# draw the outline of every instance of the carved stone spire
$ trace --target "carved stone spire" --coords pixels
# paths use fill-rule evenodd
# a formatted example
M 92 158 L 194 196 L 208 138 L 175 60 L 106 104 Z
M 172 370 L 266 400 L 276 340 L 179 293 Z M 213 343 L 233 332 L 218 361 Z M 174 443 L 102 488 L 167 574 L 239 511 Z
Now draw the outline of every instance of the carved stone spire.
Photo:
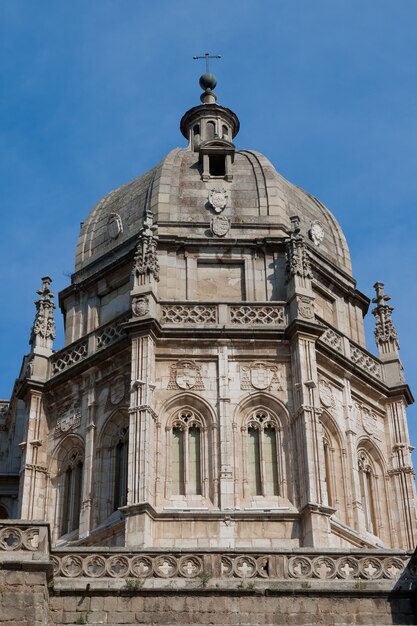
M 294 276 L 310 279 L 312 278 L 312 274 L 309 257 L 304 238 L 300 231 L 300 221 L 298 216 L 291 216 L 291 222 L 292 228 L 288 245 L 286 258 L 287 264 L 287 280 L 290 280 Z
M 153 225 L 153 215 L 150 210 L 146 210 L 144 224 L 139 233 L 139 237 L 134 259 L 134 263 L 132 271 L 134 279 L 134 285 L 137 286 L 145 283 L 147 276 L 152 276 L 157 281 L 159 281 L 159 267 L 156 250 L 158 241 L 157 230 L 157 225 Z
M 391 317 L 394 308 L 386 303 L 392 298 L 384 293 L 384 284 L 381 282 L 376 282 L 374 286 L 376 293 L 376 297 L 371 301 L 377 306 L 371 311 L 375 317 L 376 323 L 374 332 L 376 343 L 381 354 L 392 352 L 399 351 L 399 345 L 398 336 Z
M 52 349 L 52 345 L 56 335 L 56 331 L 54 317 L 55 304 L 53 300 L 54 295 L 50 288 L 52 280 L 49 276 L 42 277 L 42 288 L 36 291 L 41 297 L 35 301 L 36 309 L 36 314 L 31 333 L 30 342 L 33 350 L 38 347 Z

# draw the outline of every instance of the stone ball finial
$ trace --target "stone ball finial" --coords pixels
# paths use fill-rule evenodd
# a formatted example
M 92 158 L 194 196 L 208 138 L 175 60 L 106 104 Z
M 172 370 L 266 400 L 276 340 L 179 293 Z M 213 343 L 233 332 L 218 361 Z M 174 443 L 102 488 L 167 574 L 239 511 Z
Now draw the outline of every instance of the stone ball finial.
M 217 83 L 217 80 L 214 74 L 205 72 L 201 77 L 200 76 L 199 83 L 202 89 L 207 90 L 212 90 L 216 87 Z

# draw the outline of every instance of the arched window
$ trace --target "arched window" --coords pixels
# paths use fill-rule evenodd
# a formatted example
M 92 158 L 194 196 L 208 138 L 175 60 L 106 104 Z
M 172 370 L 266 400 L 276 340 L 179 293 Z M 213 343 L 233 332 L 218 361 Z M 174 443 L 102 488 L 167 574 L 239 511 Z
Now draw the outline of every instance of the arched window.
M 378 534 L 376 510 L 376 495 L 375 472 L 370 458 L 364 450 L 360 450 L 358 457 L 358 465 L 361 497 L 362 503 L 362 507 L 364 514 L 366 530 L 374 535 Z
M 228 129 L 226 125 L 222 125 L 222 138 L 224 139 L 228 139 Z
M 61 469 L 63 476 L 63 492 L 61 518 L 61 534 L 65 535 L 79 528 L 79 520 L 81 507 L 82 489 L 82 479 L 83 459 L 81 450 L 77 449 L 73 449 L 68 455 Z
M 200 495 L 202 492 L 201 463 L 201 433 L 203 425 L 200 417 L 192 411 L 187 409 L 179 412 L 175 417 L 172 423 L 172 495 Z
M 273 495 L 277 496 L 281 495 L 280 490 L 280 485 L 281 481 L 278 457 L 278 453 L 281 448 L 280 431 L 278 424 L 273 416 L 265 410 L 256 410 L 252 412 L 247 421 L 247 441 L 248 477 L 249 488 L 251 495 L 260 495 L 264 496 Z
M 103 426 L 98 438 L 96 451 L 97 461 L 94 465 L 94 477 L 96 513 L 96 523 L 101 524 L 120 507 L 127 505 L 128 483 L 128 459 L 129 437 L 129 417 L 126 409 L 117 409 L 108 419 Z

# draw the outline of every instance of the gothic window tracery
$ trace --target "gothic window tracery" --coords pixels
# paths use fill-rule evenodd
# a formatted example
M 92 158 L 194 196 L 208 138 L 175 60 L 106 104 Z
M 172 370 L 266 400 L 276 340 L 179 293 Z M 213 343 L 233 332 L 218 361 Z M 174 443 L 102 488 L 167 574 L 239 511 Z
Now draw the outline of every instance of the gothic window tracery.
M 282 472 L 280 455 L 282 446 L 281 437 L 281 430 L 275 417 L 266 410 L 259 409 L 254 411 L 248 416 L 245 426 L 247 454 L 247 478 L 250 495 L 267 496 L 271 495 L 276 496 L 281 495 Z
M 113 512 L 127 504 L 128 482 L 128 460 L 129 438 L 129 418 L 126 410 L 122 409 L 114 412 L 104 425 L 99 437 L 96 451 L 97 459 L 94 469 L 94 476 L 93 481 L 96 488 L 96 516 L 97 524 L 103 523 Z
M 376 499 L 377 488 L 376 483 L 376 475 L 374 467 L 370 457 L 365 450 L 360 450 L 358 456 L 358 465 L 360 489 L 361 498 L 366 530 L 374 535 L 378 535 L 377 512 L 376 508 L 377 504 Z
M 201 443 L 203 427 L 203 423 L 201 417 L 191 410 L 188 409 L 179 411 L 172 422 L 172 495 L 202 495 L 202 472 Z
M 81 449 L 73 448 L 67 456 L 61 468 L 63 494 L 61 516 L 61 536 L 70 533 L 78 529 L 81 509 L 83 468 L 83 455 Z

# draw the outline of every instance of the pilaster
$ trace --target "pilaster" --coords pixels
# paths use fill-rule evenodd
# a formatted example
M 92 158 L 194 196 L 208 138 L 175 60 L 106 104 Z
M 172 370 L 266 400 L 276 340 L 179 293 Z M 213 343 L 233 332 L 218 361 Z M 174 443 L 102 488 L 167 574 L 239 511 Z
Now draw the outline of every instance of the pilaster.
M 323 504 L 325 500 L 322 491 L 324 461 L 322 441 L 323 435 L 319 418 L 321 413 L 318 391 L 318 381 L 316 357 L 316 340 L 323 330 L 315 323 L 314 304 L 314 296 L 311 284 L 312 274 L 308 251 L 300 227 L 299 217 L 293 215 L 291 219 L 292 229 L 287 246 L 287 300 L 289 312 L 289 327 L 286 334 L 290 340 L 291 360 L 294 391 L 294 409 L 293 420 L 298 462 L 299 505 L 303 518 L 303 545 L 328 545 L 330 532 L 329 519 L 333 510 Z
M 220 449 L 220 467 L 219 504 L 220 508 L 225 509 L 233 509 L 235 505 L 234 483 L 233 466 L 234 468 L 233 447 L 233 434 L 231 422 L 228 353 L 228 344 L 221 342 L 218 348 L 219 394 L 219 427 Z
M 85 382 L 88 388 L 87 394 L 88 412 L 88 422 L 85 434 L 85 452 L 83 470 L 82 503 L 80 517 L 79 534 L 80 538 L 86 537 L 90 533 L 93 521 L 92 518 L 94 501 L 93 494 L 93 471 L 96 429 L 96 390 L 95 386 L 96 382 L 95 372 L 91 372 Z

